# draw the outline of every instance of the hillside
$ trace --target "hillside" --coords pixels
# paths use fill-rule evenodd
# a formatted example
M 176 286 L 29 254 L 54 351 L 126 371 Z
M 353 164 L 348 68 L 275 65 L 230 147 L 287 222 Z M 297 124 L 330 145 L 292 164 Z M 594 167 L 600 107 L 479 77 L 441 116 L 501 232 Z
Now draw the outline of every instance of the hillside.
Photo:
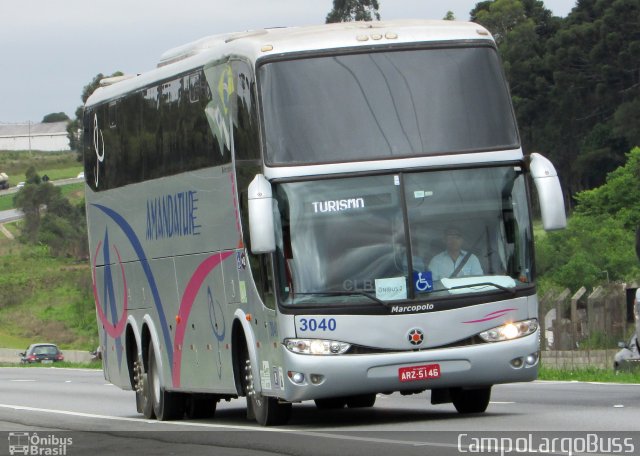
M 40 245 L 27 245 L 0 234 L 0 347 L 25 349 L 28 344 L 36 342 L 51 342 L 59 344 L 63 349 L 93 350 L 98 344 L 97 330 L 91 284 L 91 277 L 88 262 L 82 262 L 69 258 L 52 258 L 47 247 Z M 41 175 L 47 174 L 53 179 L 62 179 L 76 176 L 82 166 L 77 162 L 75 153 L 53 153 L 1 152 L 0 157 L 0 166 L 17 180 L 24 180 L 24 173 L 29 166 L 34 166 Z M 65 197 L 76 204 L 83 199 L 83 184 L 65 186 L 62 192 Z M 12 208 L 14 195 L 0 196 L 0 205 L 4 209 Z M 17 239 L 20 227 L 19 222 L 5 225 Z
M 91 291 L 91 278 L 88 264 L 80 264 L 69 259 L 51 258 L 45 248 L 24 245 L 3 237 L 0 241 L 0 346 L 7 348 L 24 348 L 30 343 L 43 341 L 57 343 L 63 348 L 92 349 L 98 345 L 97 331 L 93 298 Z

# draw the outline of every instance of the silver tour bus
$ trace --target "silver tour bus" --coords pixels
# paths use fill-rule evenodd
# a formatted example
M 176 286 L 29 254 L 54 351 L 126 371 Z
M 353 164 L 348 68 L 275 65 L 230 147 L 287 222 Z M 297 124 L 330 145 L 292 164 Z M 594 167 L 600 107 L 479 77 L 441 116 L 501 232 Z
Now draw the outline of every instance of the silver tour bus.
M 142 74 L 105 80 L 84 107 L 84 163 L 87 215 L 93 288 L 106 379 L 122 388 L 135 390 L 138 412 L 162 420 L 213 415 L 218 401 L 246 396 L 247 416 L 263 425 L 286 424 L 294 403 L 313 399 L 318 408 L 372 407 L 378 394 L 430 392 L 431 404 L 452 403 L 460 413 L 482 413 L 488 405 L 493 384 L 535 380 L 539 362 L 539 327 L 533 247 L 531 192 L 535 185 L 544 229 L 563 229 L 566 221 L 559 181 L 552 164 L 538 153 L 523 154 L 509 94 L 494 41 L 486 29 L 471 23 L 418 20 L 343 24 L 261 30 L 208 37 L 164 53 L 157 68 Z

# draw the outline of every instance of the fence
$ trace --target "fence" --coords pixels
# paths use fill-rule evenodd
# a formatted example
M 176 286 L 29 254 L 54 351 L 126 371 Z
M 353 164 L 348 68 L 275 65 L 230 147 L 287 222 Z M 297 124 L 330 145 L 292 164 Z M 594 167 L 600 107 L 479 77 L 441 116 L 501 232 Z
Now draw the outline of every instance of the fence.
M 542 362 L 544 366 L 577 368 L 588 367 L 612 368 L 613 358 L 619 349 L 618 342 L 628 340 L 634 329 L 633 320 L 632 301 L 635 289 L 623 284 L 615 283 L 593 289 L 589 294 L 584 286 L 572 294 L 569 289 L 548 293 L 541 297 L 539 306 L 542 340 Z

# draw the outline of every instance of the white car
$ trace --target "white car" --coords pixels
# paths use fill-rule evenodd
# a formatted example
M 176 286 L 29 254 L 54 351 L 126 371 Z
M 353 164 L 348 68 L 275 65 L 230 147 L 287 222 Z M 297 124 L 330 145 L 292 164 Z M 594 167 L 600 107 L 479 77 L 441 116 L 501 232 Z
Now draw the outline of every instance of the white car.
M 84 171 L 83 171 L 81 172 L 77 175 L 78 180 L 79 179 L 84 179 L 85 177 Z
M 16 188 L 23 188 L 25 186 L 25 182 L 23 181 L 21 182 L 19 182 L 16 186 Z

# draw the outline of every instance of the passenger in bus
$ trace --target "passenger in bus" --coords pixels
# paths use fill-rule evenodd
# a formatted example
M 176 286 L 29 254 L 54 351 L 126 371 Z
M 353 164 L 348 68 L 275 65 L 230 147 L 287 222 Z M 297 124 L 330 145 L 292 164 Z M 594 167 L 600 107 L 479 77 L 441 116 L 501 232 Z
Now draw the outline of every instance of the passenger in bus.
M 479 275 L 483 275 L 483 270 L 477 257 L 470 252 L 461 249 L 464 242 L 462 231 L 456 227 L 451 226 L 446 228 L 445 235 L 446 250 L 434 256 L 429 264 L 429 269 L 432 273 L 433 280 L 440 280 L 443 278 L 450 278 Z

